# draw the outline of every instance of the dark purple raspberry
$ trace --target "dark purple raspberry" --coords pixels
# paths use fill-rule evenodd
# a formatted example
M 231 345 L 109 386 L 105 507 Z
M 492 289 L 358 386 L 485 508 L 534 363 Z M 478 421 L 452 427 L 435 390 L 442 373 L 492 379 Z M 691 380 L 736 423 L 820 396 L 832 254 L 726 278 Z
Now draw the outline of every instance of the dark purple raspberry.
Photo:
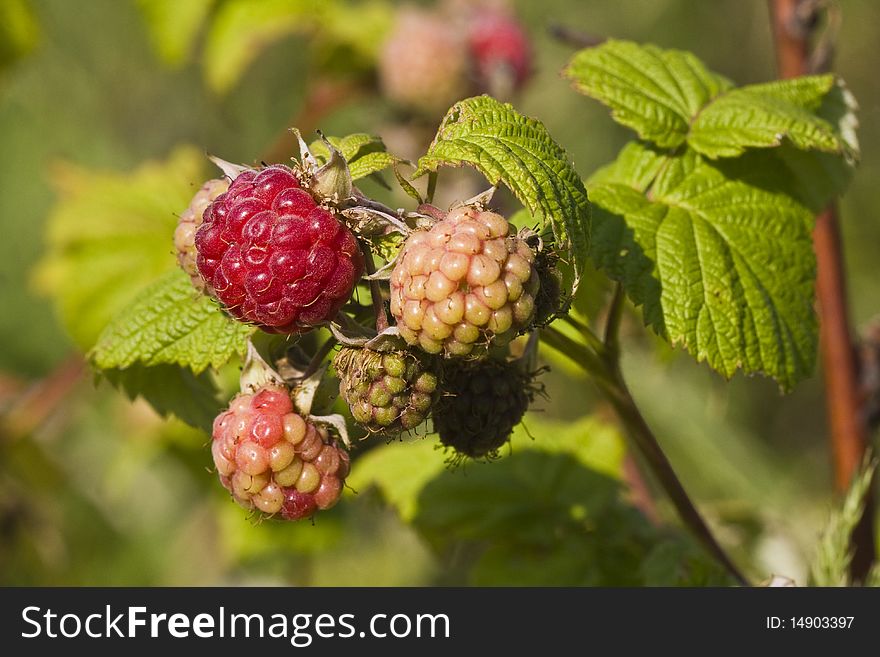
M 267 385 L 253 392 L 239 394 L 232 400 L 228 409 L 215 419 L 212 438 L 212 454 L 221 482 L 230 492 L 234 500 L 244 508 L 257 510 L 268 516 L 280 517 L 286 520 L 296 520 L 309 517 L 317 510 L 330 508 L 338 501 L 349 466 L 349 454 L 330 440 L 324 428 L 313 424 L 295 412 L 287 390 L 279 386 Z
M 433 413 L 434 429 L 439 435 L 441 443 L 455 451 L 454 461 L 466 458 L 496 458 L 499 450 L 509 439 L 514 428 L 520 421 L 527 410 L 535 389 L 530 376 L 522 372 L 516 363 L 491 359 L 478 360 L 451 360 L 445 369 L 442 385 L 442 396 Z
M 334 317 L 349 298 L 364 268 L 363 258 L 354 235 L 326 208 L 319 206 L 290 169 L 281 165 L 274 165 L 259 171 L 248 170 L 236 177 L 226 193 L 219 195 L 204 212 L 202 224 L 195 237 L 198 271 L 207 284 L 207 291 L 217 298 L 233 317 L 273 333 L 300 333 Z

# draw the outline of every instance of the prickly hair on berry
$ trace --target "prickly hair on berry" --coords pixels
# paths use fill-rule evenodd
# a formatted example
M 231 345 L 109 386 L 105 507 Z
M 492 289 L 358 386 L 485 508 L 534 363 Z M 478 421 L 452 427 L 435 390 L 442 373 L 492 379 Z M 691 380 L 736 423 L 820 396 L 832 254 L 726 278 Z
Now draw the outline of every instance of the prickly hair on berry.
M 514 427 L 520 422 L 527 409 L 535 392 L 532 376 L 522 371 L 520 363 L 489 358 L 481 360 L 450 360 L 444 370 L 441 398 L 436 407 L 433 416 L 434 427 L 443 445 L 455 451 L 452 460 L 496 458 L 499 450 L 510 438 Z
M 484 354 L 489 345 L 503 346 L 528 327 L 533 318 L 540 281 L 534 266 L 535 254 L 526 241 L 512 234 L 512 227 L 505 218 L 478 205 L 463 205 L 451 210 L 446 217 L 427 230 L 413 232 L 405 241 L 390 279 L 391 309 L 402 337 L 411 345 L 417 345 L 427 353 L 460 356 Z
M 411 351 L 400 350 L 380 352 L 371 349 L 345 347 L 335 356 L 334 363 L 340 382 L 340 394 L 349 406 L 353 419 L 369 432 L 385 435 L 395 435 L 415 428 L 426 420 L 438 396 L 438 369 L 436 360 L 426 355 Z
M 267 332 L 287 334 L 301 333 L 334 318 L 349 298 L 364 269 L 363 257 L 354 234 L 341 223 L 332 210 L 319 205 L 312 193 L 304 188 L 294 171 L 284 165 L 275 165 L 259 170 L 246 170 L 238 174 L 225 193 L 220 194 L 204 211 L 202 224 L 196 233 L 197 267 L 209 294 L 217 298 L 234 318 L 258 326 Z

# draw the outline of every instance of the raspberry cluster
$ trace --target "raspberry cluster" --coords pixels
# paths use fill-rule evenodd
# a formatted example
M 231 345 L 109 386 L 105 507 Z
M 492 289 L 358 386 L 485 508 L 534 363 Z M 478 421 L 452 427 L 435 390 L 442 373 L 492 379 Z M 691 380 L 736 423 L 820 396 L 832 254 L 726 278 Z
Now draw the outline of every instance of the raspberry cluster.
M 221 482 L 230 492 L 234 500 L 243 507 L 288 520 L 296 520 L 312 516 L 317 510 L 330 508 L 338 502 L 349 467 L 349 454 L 329 440 L 325 429 L 311 423 L 295 412 L 287 390 L 280 386 L 266 385 L 251 393 L 241 393 L 232 400 L 228 409 L 215 419 L 212 436 L 212 455 Z
M 389 435 L 415 428 L 426 420 L 438 394 L 438 374 L 434 361 L 420 354 L 405 351 L 379 352 L 368 349 L 342 348 L 333 362 L 340 380 L 340 394 L 348 404 L 354 420 L 370 432 Z
M 348 163 L 331 145 L 331 158 L 321 167 L 306 153 L 296 169 L 277 164 L 255 170 L 217 161 L 232 180 L 208 180 L 182 216 L 174 237 L 180 263 L 200 289 L 216 298 L 232 317 L 270 333 L 301 334 L 330 321 L 331 336 L 311 354 L 303 340 L 279 360 L 277 372 L 250 343 L 240 382 L 241 390 L 213 423 L 212 456 L 221 482 L 239 505 L 264 516 L 292 520 L 306 518 L 337 503 L 350 468 L 350 456 L 324 428 L 330 425 L 348 448 L 348 437 L 342 416 L 321 416 L 313 407 L 327 369 L 323 363 L 336 341 L 343 344 L 333 361 L 339 391 L 356 423 L 369 434 L 394 437 L 432 420 L 441 443 L 456 452 L 452 460 L 494 458 L 526 411 L 536 388 L 521 368 L 533 346 L 514 362 L 507 346 L 514 337 L 552 319 L 560 311 L 561 285 L 553 251 L 546 251 L 537 235 L 524 231 L 518 234 L 507 220 L 476 201 L 454 207 L 447 213 L 428 204 L 397 218 L 354 188 Z M 378 231 L 370 222 L 406 233 L 386 284 L 371 264 L 369 305 L 356 299 L 340 314 L 367 266 L 364 254 Z M 389 308 L 397 326 L 388 327 Z
M 413 232 L 406 240 L 391 276 L 391 308 L 401 335 L 410 345 L 417 345 L 428 353 L 459 357 L 483 350 L 489 344 L 504 345 L 530 325 L 540 282 L 533 263 L 536 256 L 525 240 L 510 235 L 511 226 L 502 215 L 473 206 L 465 205 L 452 210 L 444 219 L 434 224 L 430 230 Z
M 274 165 L 260 171 L 246 170 L 238 175 L 225 193 L 219 194 L 204 211 L 202 224 L 195 235 L 198 271 L 209 293 L 217 298 L 231 315 L 271 333 L 300 333 L 333 318 L 349 298 L 364 269 L 363 257 L 355 237 L 327 208 L 320 206 L 289 167 Z
M 520 422 L 530 403 L 532 394 L 531 377 L 523 373 L 515 363 L 491 359 L 476 361 L 451 361 L 444 374 L 443 395 L 433 415 L 435 429 L 442 444 L 453 449 L 460 458 L 495 458 L 500 448 L 508 441 L 515 426 Z

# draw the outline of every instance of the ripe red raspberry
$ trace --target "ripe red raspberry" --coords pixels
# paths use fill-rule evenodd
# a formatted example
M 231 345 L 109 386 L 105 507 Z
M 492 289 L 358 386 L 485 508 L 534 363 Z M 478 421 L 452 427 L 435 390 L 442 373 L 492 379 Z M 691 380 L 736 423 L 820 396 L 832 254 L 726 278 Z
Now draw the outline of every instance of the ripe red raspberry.
M 528 407 L 535 389 L 531 377 L 521 371 L 516 363 L 491 359 L 475 361 L 452 361 L 444 371 L 441 400 L 436 407 L 433 417 L 435 430 L 439 435 L 442 444 L 455 450 L 457 456 L 452 461 L 468 458 L 496 458 L 499 450 L 509 439 L 514 427 L 520 422 Z
M 511 76 L 512 86 L 516 90 L 525 83 L 531 72 L 531 49 L 528 37 L 521 24 L 508 12 L 488 8 L 474 12 L 475 16 L 469 25 L 469 44 L 480 88 L 493 91 L 493 83 L 499 74 Z
M 344 481 L 349 471 L 349 457 L 346 451 L 336 446 L 323 427 L 314 425 L 295 412 L 288 391 L 280 386 L 266 385 L 251 393 L 241 393 L 232 400 L 228 409 L 216 418 L 213 429 L 212 454 L 221 482 L 231 493 L 234 500 L 243 507 L 288 520 L 296 520 L 309 517 L 318 510 L 331 508 L 339 499 Z
M 356 422 L 371 432 L 386 435 L 392 435 L 413 429 L 425 421 L 438 395 L 437 363 L 430 357 L 408 351 L 380 352 L 368 349 L 342 348 L 333 361 L 340 380 L 340 393 L 347 403 Z
M 405 242 L 391 276 L 391 308 L 401 335 L 407 342 L 433 354 L 443 352 L 448 356 L 466 356 L 476 350 L 483 350 L 490 343 L 503 346 L 531 323 L 540 282 L 533 264 L 535 255 L 524 240 L 509 235 L 510 225 L 503 216 L 472 206 L 462 206 L 453 210 L 429 230 L 412 233 Z
M 199 274 L 197 268 L 197 253 L 195 245 L 195 239 L 196 233 L 203 221 L 203 213 L 210 203 L 220 194 L 226 192 L 229 186 L 229 182 L 226 178 L 208 180 L 195 194 L 188 207 L 180 216 L 174 235 L 174 241 L 178 264 L 189 275 L 194 287 L 200 291 L 204 291 L 205 283 Z
M 432 114 L 442 113 L 453 103 L 468 94 L 468 54 L 465 40 L 455 27 L 441 16 L 425 11 L 409 8 L 400 12 L 395 28 L 382 48 L 378 68 L 383 93 L 392 101 L 402 106 Z
M 259 171 L 247 170 L 237 176 L 226 193 L 219 195 L 204 212 L 202 225 L 196 234 L 197 266 L 209 292 L 220 301 L 232 316 L 273 333 L 300 333 L 334 317 L 349 298 L 356 283 L 363 272 L 363 258 L 354 235 L 329 210 L 319 206 L 288 167 L 274 165 Z

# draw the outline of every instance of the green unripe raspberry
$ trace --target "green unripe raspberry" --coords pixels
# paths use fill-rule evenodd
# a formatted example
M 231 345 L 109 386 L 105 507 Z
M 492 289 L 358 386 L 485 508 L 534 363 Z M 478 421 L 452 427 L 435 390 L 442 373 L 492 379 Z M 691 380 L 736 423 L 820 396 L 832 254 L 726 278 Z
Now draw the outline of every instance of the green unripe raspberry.
M 370 432 L 388 435 L 394 435 L 414 428 L 426 420 L 437 397 L 438 391 L 438 378 L 435 360 L 423 354 L 404 351 L 383 353 L 371 350 L 345 347 L 337 355 L 334 362 L 340 381 L 340 394 L 349 405 L 354 420 Z

